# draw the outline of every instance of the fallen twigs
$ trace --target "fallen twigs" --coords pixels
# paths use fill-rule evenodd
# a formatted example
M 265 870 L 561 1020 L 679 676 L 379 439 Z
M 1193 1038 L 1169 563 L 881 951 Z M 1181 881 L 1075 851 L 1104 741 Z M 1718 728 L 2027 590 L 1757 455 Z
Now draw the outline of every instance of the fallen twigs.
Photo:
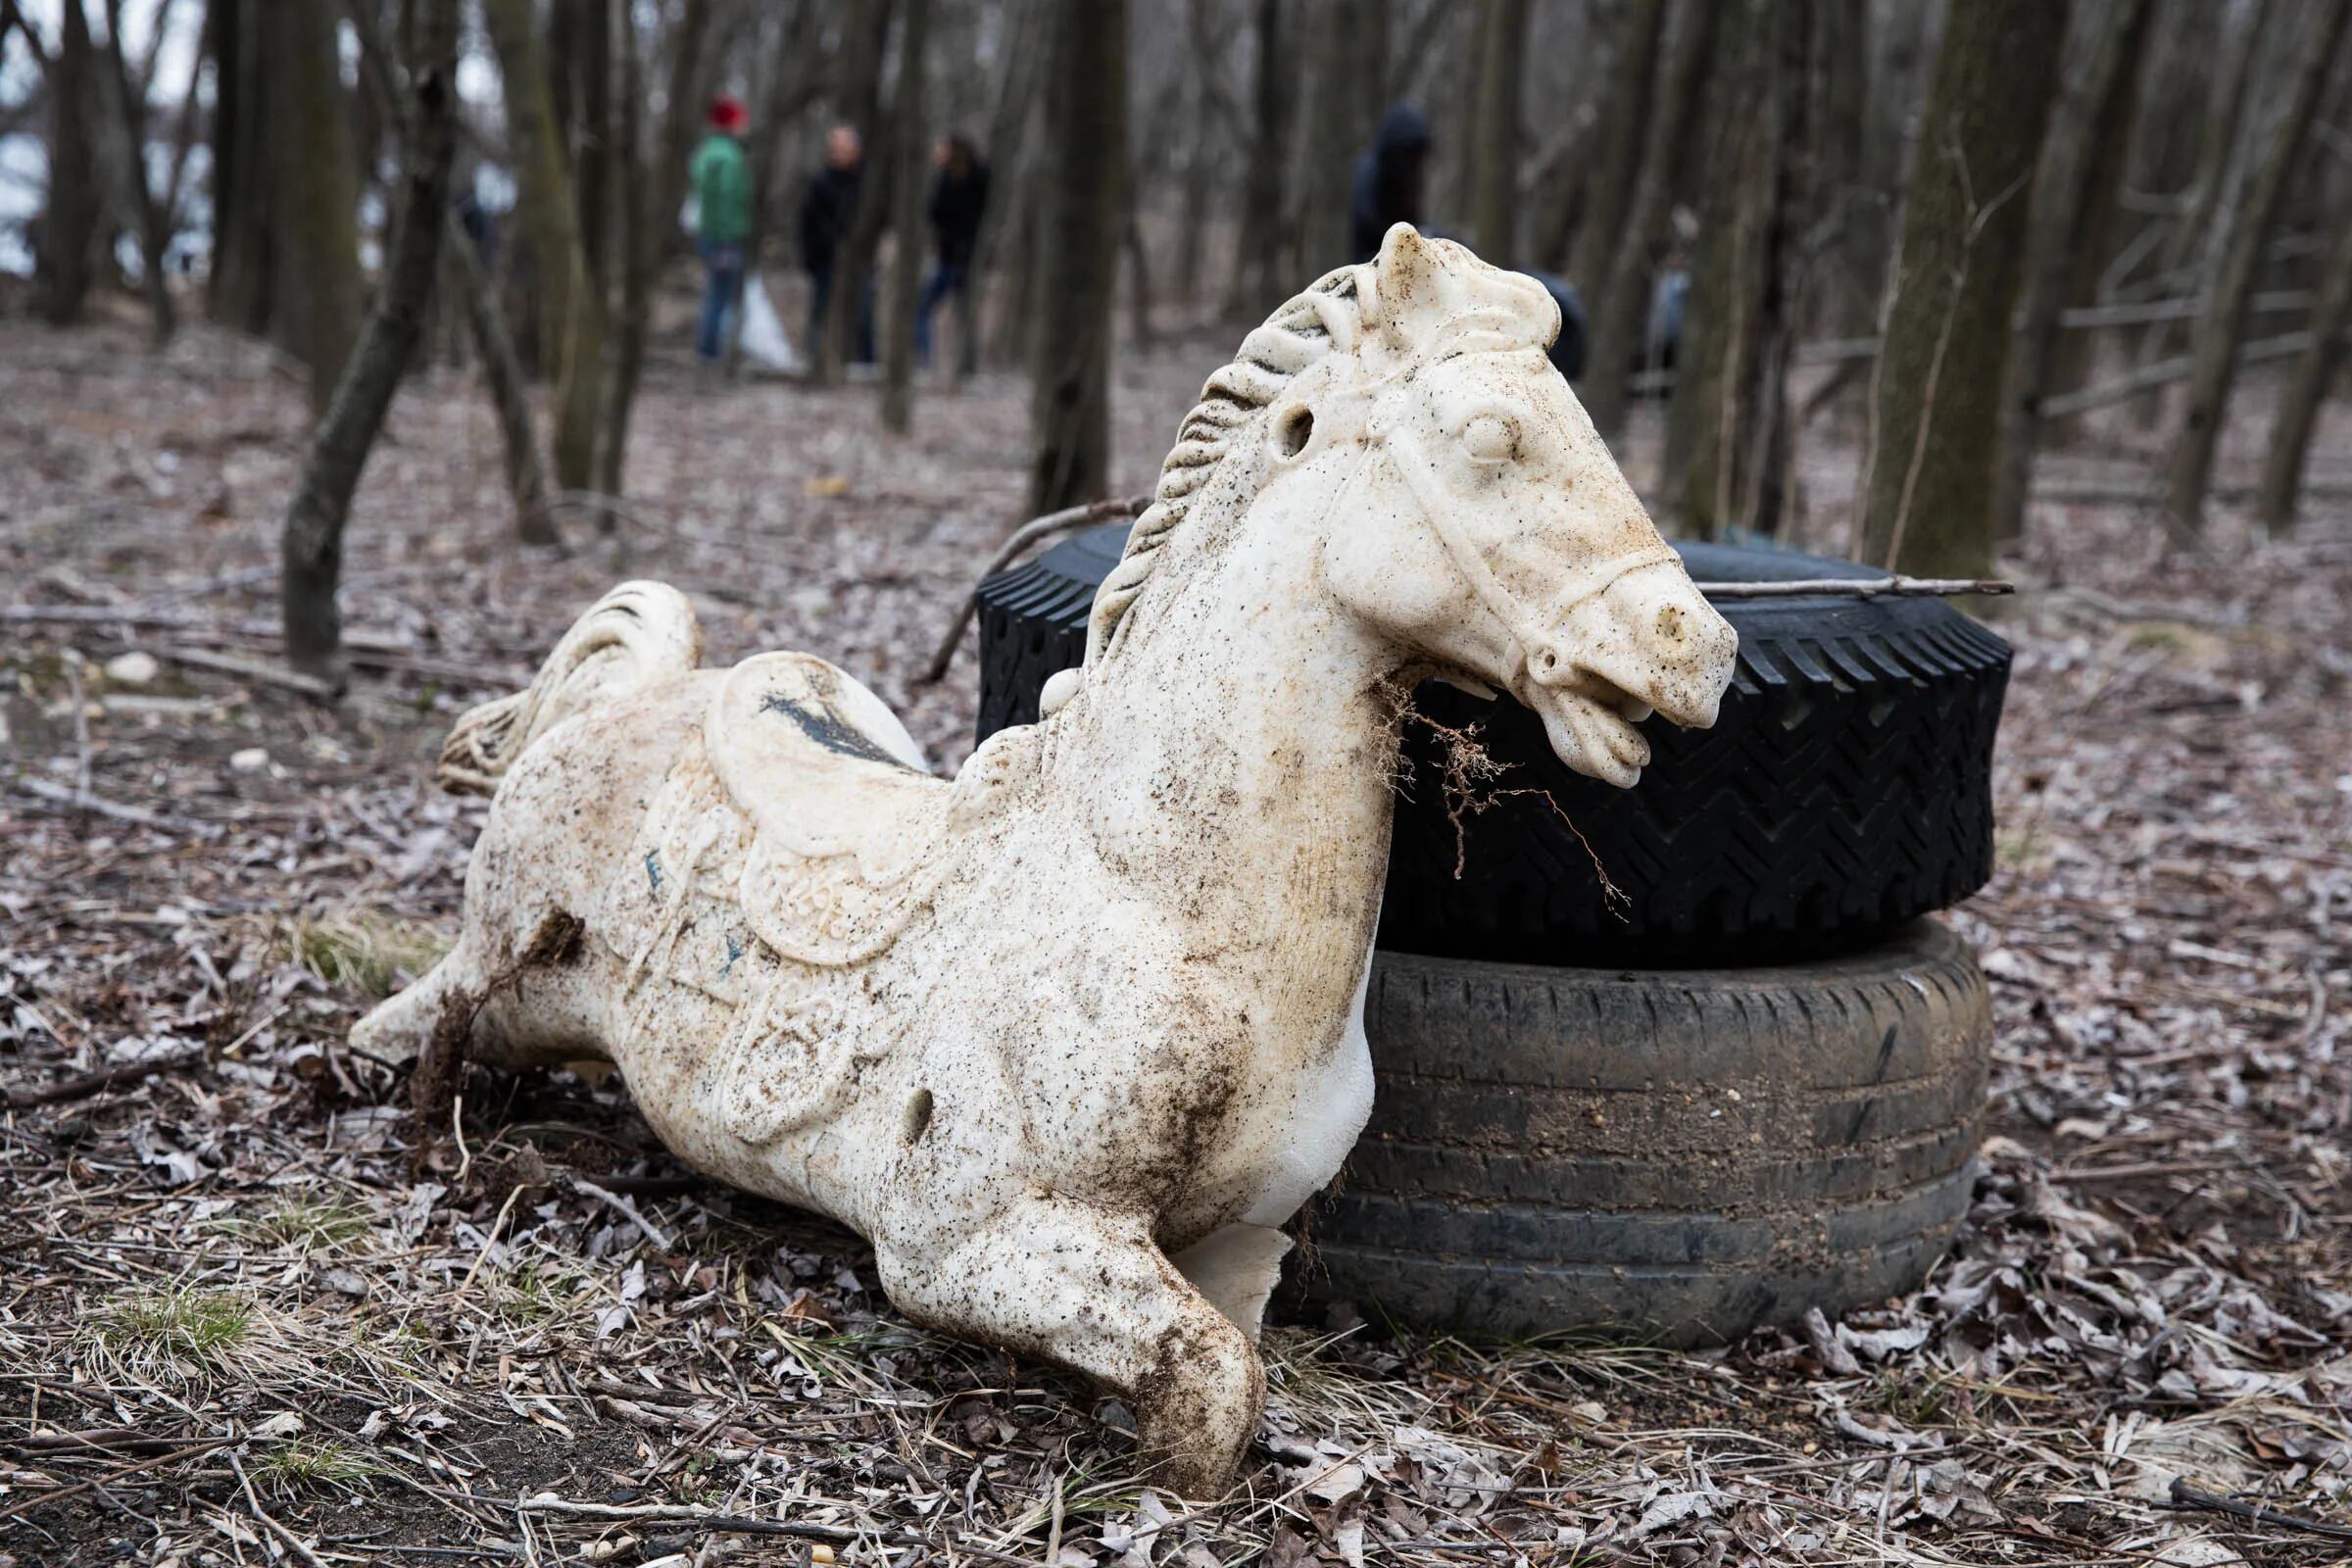
M 7 1109 L 21 1109 L 74 1101 L 165 1073 L 179 1072 L 202 1063 L 206 1056 L 202 1047 L 136 1061 L 124 1062 L 79 1075 L 40 1089 L 8 1091 L 4 1098 Z
M 86 811 L 112 819 L 170 832 L 200 837 L 216 837 L 221 831 L 217 825 L 165 815 L 32 777 L 20 775 L 16 780 L 18 787 L 30 796 L 59 807 Z
M 917 683 L 933 683 L 943 678 L 977 609 L 977 584 L 1007 565 L 1019 553 L 1037 540 L 1096 523 L 1137 515 L 1151 504 L 1151 495 L 1096 502 L 1040 516 L 1022 525 L 1003 544 L 976 577 L 974 590 L 966 596 L 953 625 L 938 646 Z
M 787 1538 L 833 1544 L 875 1543 L 890 1546 L 931 1547 L 939 1543 L 911 1529 L 859 1528 L 853 1526 L 763 1518 L 688 1505 L 653 1504 L 603 1504 L 573 1501 L 544 1493 L 516 1500 L 516 1511 L 585 1519 L 666 1525 L 715 1534 L 734 1534 Z M 953 1542 L 955 1551 L 1032 1568 L 1029 1559 L 995 1550 L 958 1538 Z
M 2352 1526 L 2339 1525 L 2210 1493 L 2189 1485 L 2183 1478 L 2176 1476 L 2169 1487 L 2169 1499 L 2174 1507 L 2218 1512 L 2259 1524 L 2274 1525 L 2314 1534 L 2332 1540 L 2352 1541 Z

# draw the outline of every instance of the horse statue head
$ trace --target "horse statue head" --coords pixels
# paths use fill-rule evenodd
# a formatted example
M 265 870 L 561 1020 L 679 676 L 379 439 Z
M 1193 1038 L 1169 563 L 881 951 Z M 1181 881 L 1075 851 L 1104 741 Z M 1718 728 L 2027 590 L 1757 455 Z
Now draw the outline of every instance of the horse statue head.
M 1151 507 L 1136 521 L 1123 560 L 1100 586 L 1089 627 L 1087 670 L 1117 658 L 1134 610 L 1173 544 L 1275 508 L 1320 533 L 1319 586 L 1396 656 L 1396 674 L 1507 691 L 1542 716 L 1554 750 L 1570 768 L 1622 787 L 1635 783 L 1650 753 L 1637 725 L 1654 710 L 1680 725 L 1711 725 L 1736 654 L 1737 634 L 1690 583 L 1545 351 L 1559 328 L 1558 309 L 1541 284 L 1401 223 L 1390 229 L 1376 261 L 1332 271 L 1250 332 L 1236 361 L 1215 372 L 1181 427 Z M 1065 672 L 1046 693 L 1049 712 L 1077 690 L 1077 672 Z

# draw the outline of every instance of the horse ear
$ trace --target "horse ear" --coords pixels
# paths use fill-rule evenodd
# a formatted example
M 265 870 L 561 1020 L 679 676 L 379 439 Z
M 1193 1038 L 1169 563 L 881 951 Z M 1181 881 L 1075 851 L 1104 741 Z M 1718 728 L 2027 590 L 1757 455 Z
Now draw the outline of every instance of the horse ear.
M 1439 263 L 1433 246 L 1409 223 L 1400 221 L 1389 228 L 1374 266 L 1383 317 L 1391 322 L 1437 302 Z

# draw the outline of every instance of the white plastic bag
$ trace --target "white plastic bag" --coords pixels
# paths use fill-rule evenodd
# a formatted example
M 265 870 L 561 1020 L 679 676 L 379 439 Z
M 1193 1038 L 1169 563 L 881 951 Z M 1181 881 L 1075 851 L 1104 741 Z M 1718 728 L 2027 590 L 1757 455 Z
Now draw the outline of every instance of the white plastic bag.
M 786 374 L 799 374 L 803 366 L 758 274 L 750 274 L 745 280 L 740 307 L 743 315 L 739 343 L 741 353 L 760 368 Z

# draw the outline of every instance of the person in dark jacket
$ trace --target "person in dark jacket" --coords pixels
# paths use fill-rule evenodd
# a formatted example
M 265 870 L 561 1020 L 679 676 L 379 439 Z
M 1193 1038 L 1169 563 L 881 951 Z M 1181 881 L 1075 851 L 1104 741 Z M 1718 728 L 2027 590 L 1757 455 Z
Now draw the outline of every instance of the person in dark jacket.
M 915 323 L 918 360 L 928 367 L 932 357 L 932 322 L 935 310 L 953 293 L 959 313 L 971 312 L 970 270 L 989 194 L 990 172 L 972 141 L 959 131 L 941 137 L 935 149 L 936 173 L 926 208 L 938 261 L 925 283 Z M 965 332 L 965 374 L 976 368 L 970 362 L 977 334 Z
M 855 127 L 838 123 L 827 133 L 825 163 L 811 179 L 799 213 L 800 245 L 811 284 L 808 335 L 809 358 L 816 357 L 834 283 L 838 253 L 854 224 L 863 178 L 861 139 Z M 853 356 L 858 363 L 872 363 L 873 356 L 870 278 L 861 285 Z
M 1415 105 L 1400 101 L 1384 113 L 1371 147 L 1356 160 L 1350 191 L 1351 243 L 1357 262 L 1373 261 L 1389 227 L 1401 220 L 1426 229 L 1426 172 L 1434 144 L 1426 118 Z

